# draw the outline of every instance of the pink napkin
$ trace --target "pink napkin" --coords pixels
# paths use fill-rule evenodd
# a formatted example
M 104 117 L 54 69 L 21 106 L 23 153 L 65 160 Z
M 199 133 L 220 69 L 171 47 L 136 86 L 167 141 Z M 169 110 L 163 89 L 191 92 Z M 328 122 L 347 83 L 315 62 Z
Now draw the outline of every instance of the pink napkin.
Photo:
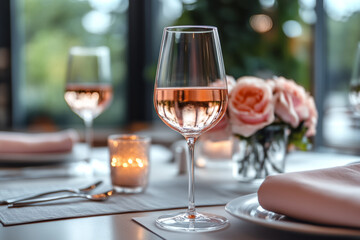
M 352 227 L 360 227 L 360 164 L 308 171 L 288 173 L 267 177 L 258 190 L 258 199 L 261 206 L 265 209 L 291 217 L 301 220 L 316 223 Z
M 7 132 L 0 132 L 0 153 L 8 154 L 13 153 L 61 153 L 70 152 L 74 144 L 79 138 L 77 132 L 74 130 L 71 129 L 62 131 L 49 133 L 29 133 Z

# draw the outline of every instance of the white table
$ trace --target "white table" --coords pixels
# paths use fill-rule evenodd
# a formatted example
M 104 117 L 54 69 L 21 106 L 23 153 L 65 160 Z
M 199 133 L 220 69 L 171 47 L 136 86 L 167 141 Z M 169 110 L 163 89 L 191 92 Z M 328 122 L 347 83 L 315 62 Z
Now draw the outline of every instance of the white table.
M 0 226 L 0 239 L 55 239 L 67 240 L 104 239 L 108 240 L 113 239 L 161 239 L 160 237 L 146 229 L 132 220 L 133 217 L 155 217 L 169 212 L 173 210 L 167 210 L 163 211 L 154 211 L 120 214 L 101 216 L 69 219 L 12 226 L 6 227 Z M 246 222 L 232 216 L 225 212 L 224 206 L 215 206 L 197 209 L 224 215 L 230 220 L 230 227 L 220 231 L 209 233 L 170 233 L 170 239 L 281 239 L 329 239 L 329 236 L 310 235 L 267 228 L 251 223 Z M 288 156 L 287 171 L 310 169 L 343 165 L 352 162 L 360 160 L 359 157 L 343 155 L 339 155 L 320 153 L 293 153 Z M 222 185 L 230 189 L 242 187 L 245 192 L 252 192 L 257 190 L 253 186 L 246 189 L 245 186 L 233 180 L 229 169 L 216 169 L 197 169 L 196 174 L 198 178 L 206 179 L 214 184 L 218 184 L 220 180 Z M 53 182 L 64 181 L 76 181 L 80 178 L 42 178 L 40 179 L 12 180 L 0 181 L 0 188 L 15 186 L 19 184 L 30 186 L 35 183 L 37 184 L 42 183 L 45 185 Z M 157 163 L 153 162 L 152 177 L 157 179 L 166 178 L 177 172 L 176 166 L 169 169 L 163 169 L 161 162 Z M 97 149 L 98 156 L 103 156 L 105 166 L 107 159 L 107 152 L 105 148 Z M 344 239 L 344 237 L 340 237 L 337 239 Z

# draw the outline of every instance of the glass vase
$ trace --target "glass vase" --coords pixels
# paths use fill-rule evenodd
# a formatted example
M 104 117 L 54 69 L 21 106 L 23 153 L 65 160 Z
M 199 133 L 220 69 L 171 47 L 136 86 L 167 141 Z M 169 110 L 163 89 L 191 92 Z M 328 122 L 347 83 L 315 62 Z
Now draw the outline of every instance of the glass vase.
M 233 162 L 233 175 L 238 181 L 245 182 L 262 181 L 267 176 L 284 172 L 285 168 L 285 162 L 289 132 L 288 127 L 283 125 L 269 125 L 247 138 L 238 135 L 234 135 L 232 160 Z

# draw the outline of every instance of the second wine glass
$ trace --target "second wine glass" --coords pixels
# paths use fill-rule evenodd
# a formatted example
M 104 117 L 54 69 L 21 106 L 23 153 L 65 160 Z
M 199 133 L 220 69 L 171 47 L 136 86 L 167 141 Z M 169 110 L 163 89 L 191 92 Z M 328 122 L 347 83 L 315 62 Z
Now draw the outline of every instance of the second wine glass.
M 94 119 L 102 113 L 109 105 L 112 99 L 113 92 L 111 82 L 110 54 L 108 47 L 103 46 L 97 47 L 85 47 L 78 46 L 70 48 L 69 52 L 68 65 L 67 71 L 65 92 L 64 97 L 66 102 L 72 110 L 74 112 L 84 121 L 86 127 L 85 132 L 85 138 L 88 148 L 85 160 L 90 162 L 91 158 L 91 151 L 93 139 L 93 131 L 92 127 Z
M 188 190 L 189 202 L 187 212 L 170 215 L 161 216 L 156 221 L 157 226 L 170 230 L 193 232 L 201 232 L 218 230 L 227 226 L 228 220 L 224 217 L 207 213 L 198 213 L 195 208 L 194 175 L 194 152 L 195 142 L 201 134 L 216 125 L 221 119 L 225 113 L 228 99 L 226 78 L 218 35 L 216 27 L 202 26 L 179 26 L 165 28 L 164 30 L 158 65 L 154 91 L 154 103 L 157 113 L 164 123 L 184 136 L 189 147 L 188 166 L 189 181 Z

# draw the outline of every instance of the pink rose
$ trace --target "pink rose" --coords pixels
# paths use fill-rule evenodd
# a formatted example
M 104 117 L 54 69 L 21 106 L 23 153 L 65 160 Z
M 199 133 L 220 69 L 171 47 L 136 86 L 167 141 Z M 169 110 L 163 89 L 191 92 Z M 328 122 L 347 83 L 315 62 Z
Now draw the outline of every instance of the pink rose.
M 308 106 L 308 97 L 306 92 L 304 88 L 296 83 L 292 80 L 289 80 L 282 77 L 279 77 L 274 80 L 275 85 L 274 86 L 275 110 L 275 114 L 281 118 L 284 122 L 289 123 L 292 127 L 296 128 L 301 121 L 308 119 L 310 114 Z
M 233 76 L 227 75 L 226 74 L 226 79 L 228 91 L 229 93 L 236 84 L 235 78 Z M 211 86 L 216 87 L 224 87 L 224 81 L 222 80 L 216 80 L 215 82 L 211 83 Z
M 304 121 L 305 126 L 308 128 L 306 133 L 304 134 L 308 137 L 314 136 L 316 133 L 316 127 L 318 118 L 318 114 L 314 100 L 309 94 L 306 102 L 309 110 L 309 115 L 308 119 Z
M 236 81 L 234 77 L 232 76 L 226 75 L 226 77 L 228 90 L 229 94 L 234 87 L 235 87 L 236 83 Z
M 261 79 L 254 77 L 243 77 L 238 79 L 235 87 L 231 90 L 229 100 L 228 109 L 233 133 L 239 134 L 243 136 L 248 137 L 257 131 L 270 124 L 274 121 L 274 115 L 273 96 L 271 86 Z
M 221 120 L 217 124 L 217 125 L 210 129 L 210 130 L 203 134 L 202 138 L 205 139 L 209 139 L 213 141 L 222 141 L 228 139 L 231 135 L 231 128 L 227 114 L 225 114 Z M 236 84 L 235 78 L 231 76 L 227 75 L 226 74 L 226 78 L 228 91 L 229 93 Z M 217 81 L 211 86 L 214 86 L 221 87 L 222 81 Z
M 208 139 L 214 141 L 221 141 L 229 139 L 229 138 L 231 135 L 231 128 L 229 120 L 229 118 L 226 113 L 221 120 L 212 128 L 208 131 L 202 135 L 203 140 L 204 139 Z

